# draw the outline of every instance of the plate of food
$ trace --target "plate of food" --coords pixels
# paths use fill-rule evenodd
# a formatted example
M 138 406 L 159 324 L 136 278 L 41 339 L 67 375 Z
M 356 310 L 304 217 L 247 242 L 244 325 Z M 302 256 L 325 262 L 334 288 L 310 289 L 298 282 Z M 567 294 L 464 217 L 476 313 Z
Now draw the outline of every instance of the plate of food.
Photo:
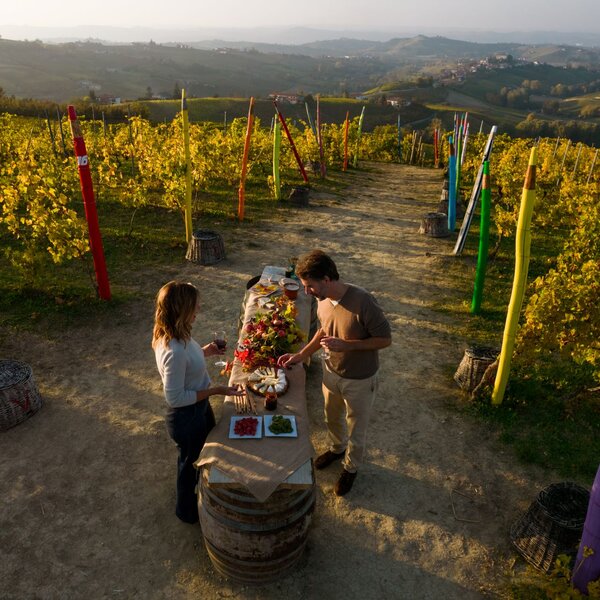
M 262 417 L 258 416 L 232 416 L 230 421 L 229 438 L 232 439 L 257 439 L 262 437 Z
M 259 395 L 264 396 L 267 392 L 275 393 L 279 396 L 283 395 L 288 390 L 288 381 L 284 370 L 273 367 L 259 367 L 249 375 L 247 384 L 251 391 Z
M 264 419 L 265 433 L 265 437 L 297 437 L 298 435 L 295 418 L 293 415 L 266 415 L 262 418 Z
M 261 296 L 270 296 L 276 292 L 280 291 L 280 287 L 277 283 L 273 283 L 268 281 L 263 281 L 261 280 L 252 287 L 251 289 L 256 295 Z

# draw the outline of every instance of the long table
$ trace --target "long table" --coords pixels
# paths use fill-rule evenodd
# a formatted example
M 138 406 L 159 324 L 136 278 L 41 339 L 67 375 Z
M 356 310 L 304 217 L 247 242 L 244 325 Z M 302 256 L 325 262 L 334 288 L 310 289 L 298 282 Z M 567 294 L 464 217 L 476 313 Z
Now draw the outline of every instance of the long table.
M 276 413 L 295 416 L 298 433 L 296 438 L 234 439 L 229 438 L 230 419 L 235 414 L 233 397 L 225 397 L 221 420 L 211 432 L 196 464 L 198 468 L 210 469 L 207 484 L 217 486 L 243 485 L 259 501 L 263 502 L 282 484 L 289 486 L 312 486 L 312 470 L 309 465 L 314 452 L 310 437 L 306 400 L 305 370 L 300 363 L 285 372 L 290 383 L 287 392 L 279 397 Z M 297 309 L 297 322 L 305 334 L 307 342 L 310 330 L 312 298 L 301 289 L 295 302 Z M 249 323 L 259 310 L 258 301 L 262 296 L 251 289 L 246 292 L 244 318 L 244 323 Z M 244 372 L 240 363 L 236 358 L 229 381 L 229 385 L 244 384 L 250 375 Z M 255 396 L 259 416 L 270 413 L 264 409 L 261 397 Z M 242 327 L 238 344 L 246 336 Z

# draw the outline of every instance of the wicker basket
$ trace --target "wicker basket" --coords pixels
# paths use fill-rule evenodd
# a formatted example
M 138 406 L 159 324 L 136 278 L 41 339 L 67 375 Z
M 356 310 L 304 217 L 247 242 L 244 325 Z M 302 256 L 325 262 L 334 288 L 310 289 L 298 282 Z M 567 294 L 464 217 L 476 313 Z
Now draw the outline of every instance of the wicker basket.
M 454 379 L 460 388 L 468 392 L 472 392 L 480 382 L 486 370 L 496 359 L 499 354 L 499 350 L 495 348 L 483 346 L 473 346 L 466 349 L 462 360 L 454 376 Z
M 511 527 L 510 533 L 511 541 L 520 553 L 531 565 L 544 572 L 548 572 L 557 556 L 561 554 L 575 556 L 582 533 L 589 499 L 589 492 L 584 488 L 572 482 L 564 482 L 551 485 L 541 491 L 526 513 Z
M 0 360 L 0 431 L 6 430 L 20 423 L 39 410 L 42 404 L 42 399 L 34 380 L 31 367 L 27 364 L 11 360 Z
M 190 240 L 186 254 L 186 259 L 194 263 L 202 265 L 211 265 L 217 263 L 225 258 L 225 251 L 223 239 L 220 234 L 211 230 L 200 229 L 192 233 L 192 239 Z

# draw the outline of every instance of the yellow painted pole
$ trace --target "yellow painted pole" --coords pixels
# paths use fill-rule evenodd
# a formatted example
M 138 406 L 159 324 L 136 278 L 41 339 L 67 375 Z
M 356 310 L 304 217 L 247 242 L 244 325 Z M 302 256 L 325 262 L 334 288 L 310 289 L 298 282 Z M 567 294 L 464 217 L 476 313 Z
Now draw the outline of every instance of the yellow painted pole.
M 245 202 L 245 185 L 247 173 L 247 167 L 252 129 L 254 120 L 254 97 L 250 97 L 250 102 L 247 123 L 247 130 L 245 140 L 242 162 L 242 166 L 240 182 L 238 193 L 238 220 L 242 222 L 244 218 Z
M 192 205 L 191 201 L 192 195 L 192 183 L 191 164 L 189 142 L 189 124 L 188 117 L 187 102 L 184 89 L 182 89 L 181 110 L 182 114 L 185 156 L 186 166 L 186 179 L 185 202 L 185 217 L 186 241 L 189 243 L 192 237 Z
M 492 397 L 492 404 L 498 405 L 502 402 L 508 381 L 517 328 L 524 294 L 526 288 L 531 242 L 530 226 L 536 194 L 535 187 L 537 156 L 537 147 L 532 147 L 524 185 L 516 233 L 516 245 L 515 268 L 512 291 L 507 313 L 502 346 Z

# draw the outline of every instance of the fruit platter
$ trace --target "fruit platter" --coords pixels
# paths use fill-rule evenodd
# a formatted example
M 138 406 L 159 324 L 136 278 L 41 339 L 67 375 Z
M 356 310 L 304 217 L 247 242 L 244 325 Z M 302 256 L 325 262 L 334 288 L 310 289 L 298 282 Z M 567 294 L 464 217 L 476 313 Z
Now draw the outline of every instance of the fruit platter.
M 245 417 L 239 416 L 232 416 L 230 423 L 229 438 L 234 439 L 256 439 L 262 437 L 262 417 L 257 417 L 249 416 Z
M 247 383 L 249 389 L 256 394 L 263 396 L 268 393 L 276 393 L 279 397 L 287 391 L 289 384 L 284 370 L 273 367 L 259 367 L 249 375 Z

